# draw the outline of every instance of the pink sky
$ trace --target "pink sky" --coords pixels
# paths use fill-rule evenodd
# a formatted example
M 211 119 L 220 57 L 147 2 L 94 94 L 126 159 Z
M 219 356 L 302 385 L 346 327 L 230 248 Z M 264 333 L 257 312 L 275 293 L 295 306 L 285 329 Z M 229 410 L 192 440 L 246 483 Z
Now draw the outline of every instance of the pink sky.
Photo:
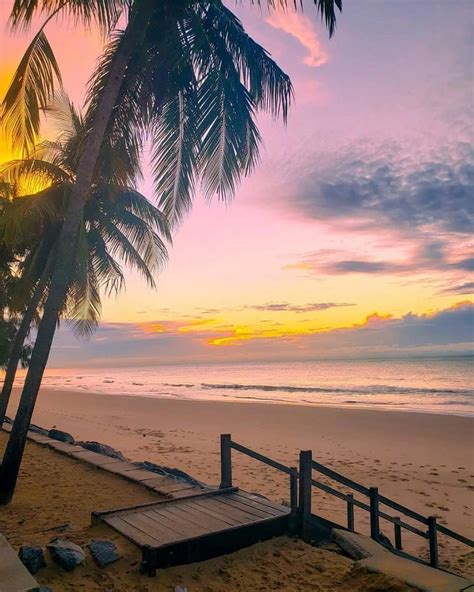
M 103 300 L 103 326 L 121 324 L 125 337 L 136 331 L 151 339 L 168 340 L 172 360 L 261 358 L 293 356 L 300 349 L 305 357 L 321 354 L 322 333 L 333 332 L 340 349 L 365 350 L 340 329 L 363 325 L 371 314 L 400 320 L 410 313 L 426 319 L 471 298 L 473 264 L 469 250 L 472 207 L 468 199 L 473 180 L 471 90 L 469 84 L 472 50 L 468 28 L 472 13 L 471 3 L 453 0 L 448 13 L 440 2 L 410 3 L 394 1 L 346 3 L 335 36 L 330 40 L 308 5 L 306 13 L 271 14 L 246 5 L 229 4 L 241 17 L 250 34 L 269 51 L 292 78 L 297 96 L 286 128 L 263 117 L 261 125 L 266 147 L 258 171 L 243 182 L 232 205 L 206 205 L 198 194 L 193 211 L 178 231 L 167 268 L 159 277 L 157 291 L 150 291 L 134 274 L 128 274 L 127 291 L 116 299 Z M 100 37 L 61 23 L 49 24 L 47 33 L 61 65 L 66 90 L 78 105 L 82 103 L 86 83 L 101 45 Z M 3 29 L 1 92 L 35 28 L 13 37 Z M 95 356 L 114 359 L 107 331 L 93 336 Z M 448 343 L 425 343 L 423 347 L 465 348 L 465 335 Z M 373 347 L 382 351 L 393 346 L 393 331 Z M 8 21 L 9 1 L 0 4 L 1 23 Z M 152 198 L 151 182 L 147 177 L 140 190 Z M 143 363 L 143 353 L 132 349 L 132 363 Z M 71 338 L 61 329 L 56 350 Z M 67 353 L 53 355 L 61 365 L 68 365 Z M 87 348 L 81 347 L 81 356 L 87 359 Z

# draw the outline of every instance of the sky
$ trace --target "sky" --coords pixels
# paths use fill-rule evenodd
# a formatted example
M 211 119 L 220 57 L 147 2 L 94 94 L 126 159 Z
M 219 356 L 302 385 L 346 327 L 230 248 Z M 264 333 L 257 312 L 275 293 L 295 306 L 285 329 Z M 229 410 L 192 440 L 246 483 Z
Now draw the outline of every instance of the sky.
M 291 77 L 296 92 L 287 127 L 264 116 L 258 119 L 266 147 L 256 171 L 240 185 L 231 204 L 207 203 L 197 193 L 193 210 L 176 233 L 167 266 L 157 279 L 157 290 L 149 289 L 140 278 L 128 271 L 126 292 L 103 301 L 102 324 L 88 343 L 78 342 L 64 326 L 57 332 L 50 363 L 57 366 L 148 365 L 174 363 L 304 359 L 323 357 L 467 353 L 473 334 L 473 213 L 474 163 L 472 143 L 474 3 L 460 0 L 440 1 L 395 0 L 346 2 L 335 35 L 330 39 L 308 2 L 304 11 L 271 12 L 251 6 L 249 2 L 228 2 L 252 35 Z M 101 48 L 100 36 L 60 21 L 49 24 L 46 31 L 62 69 L 65 88 L 78 106 L 83 102 L 87 81 Z M 35 28 L 12 36 L 6 26 L 11 0 L 0 0 L 1 52 L 0 89 L 2 93 Z M 140 190 L 152 199 L 152 184 L 146 174 Z M 0 161 L 11 157 L 4 145 L 0 150 Z

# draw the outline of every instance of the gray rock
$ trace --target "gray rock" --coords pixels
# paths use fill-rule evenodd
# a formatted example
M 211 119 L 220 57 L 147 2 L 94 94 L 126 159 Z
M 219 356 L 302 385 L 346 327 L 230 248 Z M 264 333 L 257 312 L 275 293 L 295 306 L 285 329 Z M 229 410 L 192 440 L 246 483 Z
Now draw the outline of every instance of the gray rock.
M 46 436 L 48 436 L 49 432 L 45 429 L 35 425 L 36 424 L 30 424 L 29 429 L 29 431 L 40 434 Z
M 188 474 L 181 470 L 164 466 L 158 465 L 154 463 L 147 461 L 141 462 L 134 462 L 133 464 L 139 468 L 151 471 L 161 475 L 171 477 L 179 481 L 183 481 L 192 485 L 199 486 L 204 485 L 198 481 Z
M 109 446 L 98 442 L 90 441 L 76 443 L 82 447 L 86 449 L 109 457 L 123 461 L 127 460 L 121 452 Z
M 21 561 L 32 575 L 36 573 L 42 568 L 46 566 L 43 550 L 40 546 L 28 545 L 22 545 L 20 549 L 18 554 Z
M 66 432 L 54 428 L 50 430 L 49 429 L 48 436 L 51 438 L 56 440 L 73 444 L 75 440 L 74 439 L 72 435 Z
M 120 555 L 116 546 L 112 541 L 104 540 L 94 540 L 87 545 L 90 551 L 92 556 L 99 566 L 103 567 L 120 559 Z
M 36 590 L 36 592 L 53 592 L 53 590 L 48 586 L 41 586 L 34 590 Z
M 188 592 L 188 591 L 187 587 L 179 586 L 175 586 L 174 591 L 175 592 Z
M 47 546 L 53 560 L 64 569 L 67 571 L 71 571 L 85 560 L 85 554 L 81 547 L 70 541 L 64 539 L 56 538 L 50 541 Z

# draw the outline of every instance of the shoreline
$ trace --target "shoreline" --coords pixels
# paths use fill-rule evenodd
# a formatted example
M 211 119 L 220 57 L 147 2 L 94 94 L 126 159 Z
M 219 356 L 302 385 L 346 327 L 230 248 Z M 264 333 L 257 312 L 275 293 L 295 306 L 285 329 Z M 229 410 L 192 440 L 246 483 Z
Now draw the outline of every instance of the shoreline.
M 474 413 L 447 412 L 443 413 L 437 410 L 423 409 L 412 407 L 396 407 L 388 403 L 361 403 L 357 402 L 337 403 L 312 402 L 304 401 L 290 401 L 276 398 L 270 399 L 264 399 L 256 397 L 235 397 L 237 398 L 219 396 L 199 397 L 188 397 L 176 394 L 165 395 L 153 393 L 153 394 L 125 392 L 112 393 L 104 391 L 92 390 L 88 388 L 80 389 L 76 387 L 60 386 L 48 386 L 41 389 L 45 391 L 64 392 L 89 395 L 111 397 L 125 397 L 133 399 L 139 398 L 172 401 L 207 402 L 229 404 L 255 404 L 311 408 L 371 411 L 425 415 L 434 415 L 444 417 L 462 417 L 474 420 Z M 18 392 L 21 387 L 14 387 L 13 392 Z

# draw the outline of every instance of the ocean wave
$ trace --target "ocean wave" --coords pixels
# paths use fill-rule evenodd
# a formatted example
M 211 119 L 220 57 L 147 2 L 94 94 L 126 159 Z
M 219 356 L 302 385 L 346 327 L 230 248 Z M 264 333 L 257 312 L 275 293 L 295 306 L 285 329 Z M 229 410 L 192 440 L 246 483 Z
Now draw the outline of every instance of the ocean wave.
M 229 384 L 201 383 L 199 386 L 204 389 L 227 390 L 254 390 L 268 392 L 310 393 L 348 394 L 355 395 L 388 394 L 423 394 L 444 396 L 449 395 L 469 397 L 474 395 L 474 390 L 470 389 L 448 389 L 434 388 L 412 387 L 402 387 L 390 385 L 380 385 L 354 386 L 350 388 L 336 387 L 315 387 L 283 385 L 241 384 Z

